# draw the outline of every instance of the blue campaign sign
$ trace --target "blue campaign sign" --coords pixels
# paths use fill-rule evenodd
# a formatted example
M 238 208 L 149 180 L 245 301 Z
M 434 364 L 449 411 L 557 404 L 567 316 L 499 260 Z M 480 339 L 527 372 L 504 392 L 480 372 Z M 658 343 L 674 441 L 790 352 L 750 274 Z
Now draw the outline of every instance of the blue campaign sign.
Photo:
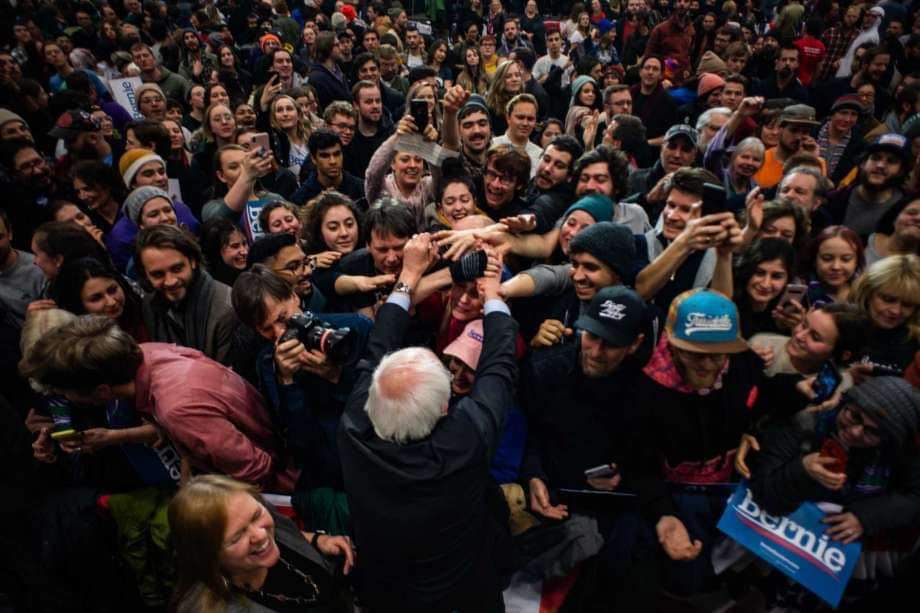
M 766 513 L 754 500 L 746 484 L 742 482 L 733 493 L 718 526 L 721 531 L 762 559 L 811 591 L 834 607 L 838 605 L 861 553 L 861 544 L 857 542 L 847 545 L 831 540 L 824 534 L 828 526 L 820 521 L 826 514 L 814 503 L 805 503 L 788 516 L 774 516 Z

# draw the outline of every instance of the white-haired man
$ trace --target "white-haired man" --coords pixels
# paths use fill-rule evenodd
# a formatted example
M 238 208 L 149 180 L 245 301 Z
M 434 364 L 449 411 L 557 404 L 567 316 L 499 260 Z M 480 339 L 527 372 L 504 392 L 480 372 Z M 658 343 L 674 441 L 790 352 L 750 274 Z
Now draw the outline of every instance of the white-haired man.
M 491 257 L 485 276 L 478 280 L 480 294 L 484 296 L 483 346 L 472 391 L 447 412 L 451 393 L 451 375 L 432 351 L 420 348 L 399 349 L 410 321 L 409 306 L 418 281 L 437 258 L 437 246 L 426 233 L 414 236 L 404 247 L 402 270 L 392 294 L 378 312 L 368 349 L 368 358 L 358 365 L 357 382 L 348 402 L 339 432 L 339 451 L 362 567 L 358 588 L 363 603 L 375 611 L 503 611 L 501 591 L 509 568 L 508 509 L 500 490 L 489 474 L 489 463 L 503 429 L 507 408 L 512 406 L 516 365 L 514 354 L 517 325 L 499 294 L 500 261 Z

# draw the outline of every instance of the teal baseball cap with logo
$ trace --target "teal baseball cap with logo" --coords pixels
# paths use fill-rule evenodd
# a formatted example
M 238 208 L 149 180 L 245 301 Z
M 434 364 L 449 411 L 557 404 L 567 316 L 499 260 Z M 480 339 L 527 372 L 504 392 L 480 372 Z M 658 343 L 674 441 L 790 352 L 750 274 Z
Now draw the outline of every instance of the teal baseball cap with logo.
M 731 300 L 719 292 L 697 288 L 680 294 L 671 303 L 665 328 L 669 342 L 672 346 L 692 352 L 707 353 L 738 353 L 748 350 L 748 345 L 741 336 L 737 308 Z

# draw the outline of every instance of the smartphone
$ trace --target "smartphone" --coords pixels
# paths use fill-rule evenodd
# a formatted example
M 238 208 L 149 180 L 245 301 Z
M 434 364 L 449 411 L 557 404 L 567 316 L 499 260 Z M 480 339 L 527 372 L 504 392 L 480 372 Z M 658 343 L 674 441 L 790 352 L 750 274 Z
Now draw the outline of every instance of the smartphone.
M 722 186 L 712 183 L 704 183 L 704 193 L 702 201 L 702 215 L 710 215 L 723 212 L 727 210 L 727 195 L 726 191 Z
M 617 466 L 614 464 L 604 464 L 587 469 L 584 472 L 586 479 L 601 478 L 610 478 L 614 476 L 619 472 Z
M 268 133 L 260 132 L 261 133 L 256 133 L 251 136 L 251 145 L 254 151 L 260 148 L 265 155 L 271 151 L 270 141 Z
M 806 285 L 800 284 L 788 284 L 779 302 L 778 306 L 783 309 L 790 305 L 793 300 L 797 301 L 804 306 L 803 301 L 808 289 Z
M 820 456 L 834 458 L 836 461 L 825 466 L 826 470 L 836 473 L 845 473 L 847 468 L 848 454 L 845 448 L 834 438 L 828 436 L 825 440 L 820 451 Z
M 65 430 L 55 431 L 50 434 L 50 437 L 54 440 L 59 442 L 69 440 L 78 436 L 81 434 L 79 431 L 72 429 L 67 429 Z
M 822 365 L 818 372 L 812 385 L 812 389 L 815 394 L 813 402 L 819 403 L 828 400 L 833 394 L 842 381 L 842 378 L 836 366 L 832 360 L 827 360 Z
M 429 124 L 429 116 L 428 101 L 421 99 L 412 99 L 410 102 L 410 113 L 420 133 Z

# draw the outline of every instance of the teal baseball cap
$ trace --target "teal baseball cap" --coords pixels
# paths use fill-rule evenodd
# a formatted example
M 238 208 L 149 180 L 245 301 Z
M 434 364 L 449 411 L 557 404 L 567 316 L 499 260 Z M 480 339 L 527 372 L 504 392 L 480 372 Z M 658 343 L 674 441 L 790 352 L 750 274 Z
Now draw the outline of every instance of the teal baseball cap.
M 748 345 L 741 335 L 737 308 L 731 300 L 719 292 L 697 288 L 684 292 L 676 297 L 670 305 L 665 327 L 669 343 L 679 349 L 701 353 L 738 353 L 748 350 Z

